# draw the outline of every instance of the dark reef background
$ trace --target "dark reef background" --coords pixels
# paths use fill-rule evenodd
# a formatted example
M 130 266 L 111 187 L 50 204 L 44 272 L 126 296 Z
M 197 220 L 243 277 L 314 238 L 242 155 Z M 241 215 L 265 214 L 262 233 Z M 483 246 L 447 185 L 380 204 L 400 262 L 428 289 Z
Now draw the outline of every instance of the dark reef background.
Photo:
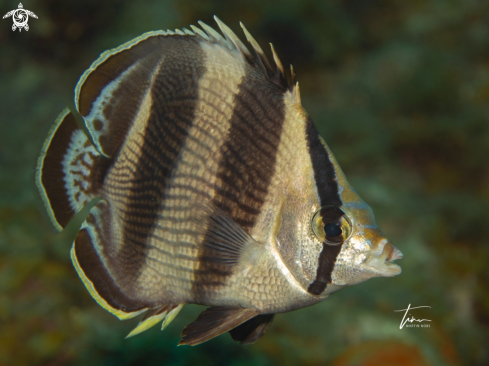
M 345 0 L 219 1 L 26 0 L 22 5 L 39 16 L 29 20 L 30 31 L 12 32 L 11 18 L 0 20 L 0 365 L 342 365 L 489 365 L 489 2 L 485 0 Z M 70 263 L 69 251 L 80 221 L 74 222 L 61 234 L 54 233 L 34 184 L 34 167 L 44 139 L 55 118 L 66 105 L 73 107 L 73 90 L 79 76 L 103 52 L 150 30 L 182 28 L 201 20 L 215 27 L 212 16 L 216 14 L 244 40 L 238 21 L 242 21 L 270 56 L 267 43 L 272 41 L 284 64 L 293 63 L 300 84 L 303 105 L 312 117 L 355 189 L 373 207 L 380 228 L 404 254 L 402 276 L 376 279 L 340 291 L 319 305 L 276 316 L 268 333 L 253 346 L 239 346 L 226 334 L 198 347 L 176 347 L 182 329 L 204 308 L 188 305 L 164 333 L 155 328 L 129 340 L 123 340 L 138 320 L 121 322 L 97 305 L 86 291 Z M 412 313 L 418 318 L 431 319 L 430 328 L 399 328 L 402 315 L 393 311 L 408 306 L 432 306 Z M 2 0 L 0 4 L 1 15 L 18 7 L 17 0 Z

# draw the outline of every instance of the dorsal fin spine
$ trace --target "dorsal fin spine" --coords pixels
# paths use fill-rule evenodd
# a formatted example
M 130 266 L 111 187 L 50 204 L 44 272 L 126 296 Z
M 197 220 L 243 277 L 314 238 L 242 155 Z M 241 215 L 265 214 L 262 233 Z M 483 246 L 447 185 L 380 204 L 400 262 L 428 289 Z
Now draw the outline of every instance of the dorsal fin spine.
M 208 41 L 210 41 L 210 39 L 208 35 L 203 31 L 199 28 L 193 25 L 190 25 L 190 26 L 195 33 L 196 34 L 200 36 L 204 39 Z
M 246 46 L 245 46 L 233 31 L 226 25 L 216 16 L 214 16 L 214 18 L 219 27 L 229 43 L 234 45 L 236 50 L 240 52 L 244 58 L 245 58 L 250 61 L 252 61 L 253 57 Z
M 237 51 L 251 65 L 258 65 L 269 79 L 271 81 L 282 88 L 289 89 L 292 93 L 295 89 L 295 80 L 293 76 L 291 78 L 291 84 L 288 83 L 283 66 L 272 44 L 270 44 L 275 65 L 275 68 L 272 67 L 267 57 L 262 49 L 253 37 L 248 31 L 241 21 L 240 24 L 246 37 L 252 48 L 253 54 L 251 53 L 249 48 L 245 45 L 233 31 L 216 16 L 214 18 L 225 38 L 214 29 L 201 21 L 198 22 L 203 30 L 193 25 L 190 26 L 195 33 L 207 41 L 218 44 L 232 51 Z
M 294 94 L 299 104 L 301 104 L 301 99 L 300 94 L 299 83 L 297 80 L 296 85 L 294 90 Z
M 266 56 L 260 46 L 248 31 L 242 22 L 239 23 L 242 28 L 248 41 L 251 45 L 255 54 L 255 58 L 259 64 L 261 64 L 262 67 L 265 72 L 268 76 L 272 76 L 274 73 Z
M 288 86 L 287 78 L 286 78 L 282 63 L 281 62 L 271 42 L 270 45 L 273 57 L 276 67 L 274 78 L 276 79 L 276 83 L 282 86 Z
M 291 77 L 289 87 L 289 89 L 292 93 L 294 90 L 296 82 L 295 79 L 295 75 L 292 64 L 290 66 L 290 71 Z
M 220 44 L 229 48 L 231 48 L 231 47 L 225 39 L 216 31 L 205 23 L 201 21 L 198 21 L 199 24 L 204 30 L 208 35 L 210 39 Z
M 194 34 L 195 36 L 195 33 L 185 27 L 182 28 L 182 29 L 185 34 L 193 36 Z
M 280 76 L 283 80 L 286 80 L 285 74 L 282 63 L 277 54 L 274 48 L 272 43 L 270 43 L 270 45 L 274 61 L 276 65 L 276 74 Z

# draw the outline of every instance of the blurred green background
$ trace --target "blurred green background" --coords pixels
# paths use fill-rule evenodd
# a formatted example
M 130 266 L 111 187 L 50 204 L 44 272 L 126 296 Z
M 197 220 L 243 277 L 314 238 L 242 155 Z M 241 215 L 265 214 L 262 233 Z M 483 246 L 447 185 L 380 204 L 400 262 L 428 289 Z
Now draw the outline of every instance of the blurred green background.
M 489 365 L 489 276 L 488 264 L 489 210 L 489 2 L 485 0 L 378 0 L 186 1 L 133 1 L 25 0 L 22 5 L 39 16 L 29 20 L 30 31 L 11 32 L 12 18 L 1 20 L 0 25 L 0 365 L 364 365 Z M 239 346 L 226 334 L 197 347 L 176 347 L 181 330 L 204 308 L 188 305 L 164 333 L 155 328 L 129 340 L 123 339 L 137 323 L 137 319 L 121 322 L 97 305 L 90 297 L 70 264 L 69 251 L 80 221 L 72 223 L 64 233 L 56 234 L 45 214 L 34 183 L 35 164 L 44 139 L 56 116 L 67 105 L 73 107 L 73 90 L 79 76 L 103 52 L 150 30 L 181 28 L 202 20 L 212 26 L 215 13 L 243 38 L 238 22 L 242 20 L 264 49 L 271 40 L 284 64 L 293 63 L 301 87 L 302 101 L 354 187 L 372 207 L 382 230 L 404 254 L 402 276 L 376 279 L 340 291 L 319 305 L 276 316 L 268 333 L 253 346 Z M 398 328 L 403 314 L 394 311 L 408 306 L 432 306 L 412 314 L 431 321 L 431 328 Z M 18 7 L 17 1 L 0 1 L 0 15 Z

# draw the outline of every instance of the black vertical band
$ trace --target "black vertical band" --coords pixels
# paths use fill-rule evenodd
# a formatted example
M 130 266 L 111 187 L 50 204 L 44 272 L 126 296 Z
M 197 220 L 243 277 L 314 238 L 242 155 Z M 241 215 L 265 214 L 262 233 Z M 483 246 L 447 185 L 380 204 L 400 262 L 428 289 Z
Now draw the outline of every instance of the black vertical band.
M 238 92 L 235 97 L 233 114 L 230 120 L 230 126 L 226 141 L 222 146 L 218 170 L 216 176 L 215 195 L 212 203 L 217 207 L 222 210 L 249 234 L 255 225 L 266 199 L 271 180 L 275 172 L 276 158 L 285 117 L 285 108 L 283 90 L 271 83 L 265 77 L 248 68 L 238 88 Z M 230 275 L 229 268 L 211 260 L 212 255 L 207 247 L 203 246 L 199 254 L 199 268 L 196 272 L 196 278 L 192 288 L 198 302 L 204 303 L 219 286 L 223 284 L 226 277 Z
M 338 207 L 342 205 L 335 170 L 328 153 L 320 138 L 319 134 L 310 117 L 306 123 L 306 135 L 313 168 L 315 181 L 321 207 L 332 205 Z M 334 269 L 337 257 L 341 250 L 342 246 L 323 243 L 323 248 L 318 259 L 318 266 L 315 280 L 308 286 L 308 292 L 315 295 L 321 294 L 332 281 L 331 275 Z
M 308 146 L 313 168 L 316 185 L 320 200 L 321 206 L 333 205 L 336 206 L 341 206 L 342 202 L 339 195 L 338 183 L 337 183 L 335 170 L 333 164 L 330 159 L 328 152 L 321 141 L 319 134 L 311 119 L 309 117 L 306 123 L 306 135 Z

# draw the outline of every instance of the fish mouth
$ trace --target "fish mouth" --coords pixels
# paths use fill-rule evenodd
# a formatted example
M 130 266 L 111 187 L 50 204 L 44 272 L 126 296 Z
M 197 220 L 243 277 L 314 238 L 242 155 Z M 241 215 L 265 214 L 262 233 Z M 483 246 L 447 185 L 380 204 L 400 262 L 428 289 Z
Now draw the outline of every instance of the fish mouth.
M 369 261 L 367 261 L 369 266 L 376 272 L 381 276 L 386 277 L 392 277 L 398 275 L 402 272 L 401 268 L 395 261 L 403 258 L 403 253 L 386 239 L 380 246 L 379 251 L 381 250 L 380 255 L 374 257 Z

